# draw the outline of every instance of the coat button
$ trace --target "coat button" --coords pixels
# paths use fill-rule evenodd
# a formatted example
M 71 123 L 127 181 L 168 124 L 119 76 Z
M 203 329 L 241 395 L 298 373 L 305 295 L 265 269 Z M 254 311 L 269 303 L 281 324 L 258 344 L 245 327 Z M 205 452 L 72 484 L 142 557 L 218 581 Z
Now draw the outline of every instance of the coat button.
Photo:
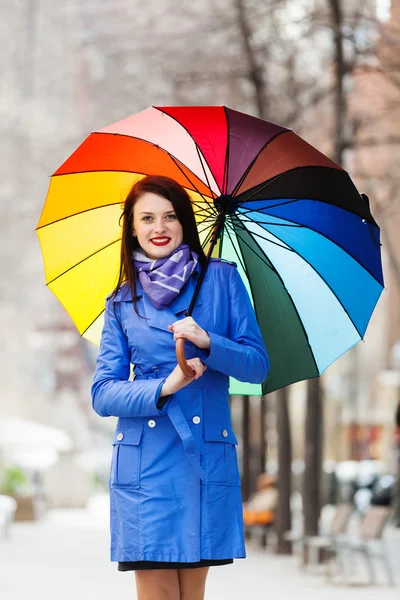
M 123 433 L 118 433 L 117 438 L 115 438 L 119 441 L 121 441 L 122 440 L 124 436 Z
M 157 366 L 153 366 L 152 369 L 154 371 L 158 371 L 159 369 L 159 367 Z
M 199 416 L 194 416 L 192 420 L 194 424 L 199 424 L 201 420 Z
M 226 437 L 228 436 L 228 432 L 225 428 L 222 432 L 223 437 L 227 438 Z
M 149 420 L 148 422 L 148 426 L 152 428 L 154 428 L 156 425 L 156 421 L 152 420 Z

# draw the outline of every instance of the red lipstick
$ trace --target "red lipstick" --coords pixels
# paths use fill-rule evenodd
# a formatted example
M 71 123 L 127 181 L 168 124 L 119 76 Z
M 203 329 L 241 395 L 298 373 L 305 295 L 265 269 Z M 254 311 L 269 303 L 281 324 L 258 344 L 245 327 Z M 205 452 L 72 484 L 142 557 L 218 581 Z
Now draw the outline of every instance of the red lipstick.
M 150 240 L 153 245 L 159 246 L 163 246 L 169 243 L 170 239 L 171 238 L 161 237 L 159 238 L 154 238 Z

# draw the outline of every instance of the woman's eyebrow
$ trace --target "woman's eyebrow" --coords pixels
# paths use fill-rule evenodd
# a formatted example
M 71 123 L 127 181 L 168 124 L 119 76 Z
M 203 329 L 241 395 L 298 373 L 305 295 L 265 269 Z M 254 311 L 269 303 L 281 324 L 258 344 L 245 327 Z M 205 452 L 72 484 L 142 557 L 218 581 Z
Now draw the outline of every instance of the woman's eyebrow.
M 144 214 L 153 215 L 154 213 L 146 211 L 142 211 L 138 214 Z M 175 211 L 174 210 L 170 210 L 163 213 L 166 214 L 175 213 Z

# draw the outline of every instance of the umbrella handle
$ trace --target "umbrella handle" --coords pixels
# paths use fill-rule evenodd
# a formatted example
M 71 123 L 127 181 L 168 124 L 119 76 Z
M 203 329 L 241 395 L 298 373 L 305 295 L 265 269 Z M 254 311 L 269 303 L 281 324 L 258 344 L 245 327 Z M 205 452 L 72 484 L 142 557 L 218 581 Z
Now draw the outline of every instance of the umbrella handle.
M 184 375 L 189 378 L 193 378 L 195 372 L 187 363 L 184 351 L 184 347 L 185 339 L 183 338 L 178 338 L 176 341 L 176 354 L 179 365 Z

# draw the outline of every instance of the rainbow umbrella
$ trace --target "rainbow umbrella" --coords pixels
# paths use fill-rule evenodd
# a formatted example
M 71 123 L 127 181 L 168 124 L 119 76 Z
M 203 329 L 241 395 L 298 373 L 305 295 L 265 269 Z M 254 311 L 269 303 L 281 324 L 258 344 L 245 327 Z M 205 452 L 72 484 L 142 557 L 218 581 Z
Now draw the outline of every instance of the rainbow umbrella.
M 363 338 L 370 318 L 383 288 L 380 248 L 380 231 L 370 212 L 368 202 L 358 193 L 347 172 L 287 128 L 242 113 L 223 106 L 203 107 L 152 107 L 90 134 L 87 138 L 51 177 L 48 194 L 37 229 L 43 255 L 47 285 L 60 300 L 85 338 L 98 343 L 102 327 L 105 296 L 115 287 L 119 263 L 121 229 L 119 223 L 122 204 L 132 185 L 145 175 L 156 174 L 171 177 L 183 185 L 191 197 L 201 240 L 207 254 L 235 261 L 252 300 L 271 363 L 270 373 L 262 386 L 250 385 L 231 380 L 230 393 L 264 394 L 294 382 L 318 376 L 336 359 Z

